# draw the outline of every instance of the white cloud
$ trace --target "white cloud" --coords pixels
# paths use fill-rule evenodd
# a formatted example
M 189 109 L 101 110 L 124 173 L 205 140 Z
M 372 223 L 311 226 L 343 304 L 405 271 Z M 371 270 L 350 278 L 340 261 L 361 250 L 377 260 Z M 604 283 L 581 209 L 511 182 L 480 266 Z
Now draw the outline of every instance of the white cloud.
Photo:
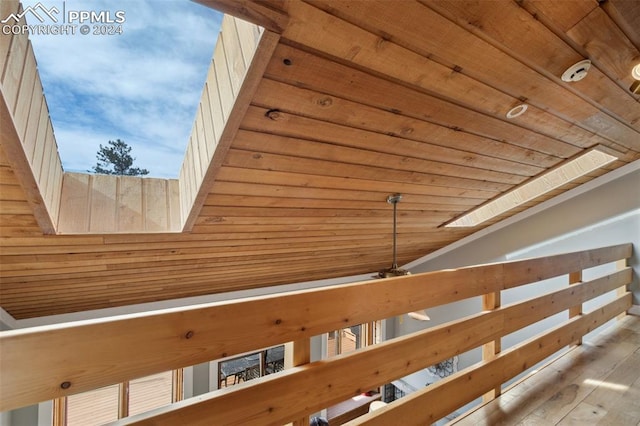
M 45 6 L 68 10 L 110 11 L 112 15 L 119 10 L 125 11 L 126 20 L 122 25 L 123 35 L 43 35 L 31 36 L 64 167 L 69 170 L 90 170 L 96 163 L 95 155 L 100 143 L 104 145 L 110 140 L 123 139 L 131 146 L 136 166 L 149 169 L 154 177 L 177 177 L 191 130 L 194 118 L 219 30 L 222 14 L 187 0 L 141 1 L 122 1 L 40 0 Z M 25 0 L 23 6 L 35 5 L 38 0 Z

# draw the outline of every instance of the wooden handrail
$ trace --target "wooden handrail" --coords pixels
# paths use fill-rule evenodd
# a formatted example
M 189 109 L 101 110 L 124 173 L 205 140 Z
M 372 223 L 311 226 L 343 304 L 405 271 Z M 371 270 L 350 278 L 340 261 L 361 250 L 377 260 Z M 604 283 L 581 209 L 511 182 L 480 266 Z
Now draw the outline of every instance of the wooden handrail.
M 124 419 L 119 424 L 139 424 L 170 425 L 183 422 L 193 425 L 222 424 L 262 425 L 267 424 L 282 424 L 302 415 L 316 411 L 432 365 L 460 353 L 467 351 L 533 323 L 570 308 L 574 303 L 588 300 L 595 295 L 614 290 L 631 279 L 631 270 L 627 269 L 573 288 L 552 292 L 539 297 L 491 311 L 487 311 L 367 348 L 357 352 L 306 365 L 302 368 L 288 370 L 286 375 L 265 377 L 262 384 L 255 386 L 251 383 L 227 393 L 213 393 L 205 400 L 189 401 L 178 409 L 170 406 L 157 410 L 146 416 Z M 304 404 L 295 404 L 300 400 L 301 388 L 305 395 Z M 626 295 L 623 304 L 630 303 L 630 295 Z M 243 401 L 239 405 L 232 401 Z M 260 395 L 270 395 L 266 399 Z
M 631 243 L 550 257 L 465 268 L 255 298 L 242 301 L 219 303 L 97 320 L 5 332 L 0 334 L 0 395 L 0 411 L 7 410 L 155 373 L 208 361 L 264 347 L 303 339 L 337 329 L 498 291 L 630 257 L 632 249 Z M 575 284 L 568 288 L 520 304 L 505 306 L 366 349 L 351 355 L 301 366 L 198 398 L 199 403 L 183 401 L 155 414 L 162 415 L 153 420 L 189 412 L 210 420 L 210 406 L 216 406 L 229 420 L 236 415 L 244 421 L 250 401 L 281 401 L 281 406 L 256 407 L 252 417 L 268 423 L 273 418 L 296 419 L 368 389 L 426 367 L 470 348 L 481 345 L 554 313 L 568 309 L 598 294 L 626 285 L 632 277 L 628 268 L 594 281 Z M 299 405 L 300 388 L 315 401 Z M 233 404 L 244 407 L 235 415 Z M 259 394 L 270 398 L 253 398 Z

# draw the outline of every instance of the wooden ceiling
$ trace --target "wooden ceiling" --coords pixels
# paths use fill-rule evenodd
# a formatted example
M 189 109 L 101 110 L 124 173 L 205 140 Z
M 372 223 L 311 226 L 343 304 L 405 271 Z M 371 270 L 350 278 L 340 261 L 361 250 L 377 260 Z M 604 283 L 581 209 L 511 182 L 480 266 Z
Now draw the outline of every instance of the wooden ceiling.
M 44 235 L 26 200 L 25 186 L 2 151 L 0 155 L 0 235 L 2 263 L 0 306 L 18 319 L 373 272 L 390 267 L 392 252 L 392 206 L 385 201 L 389 193 L 405 195 L 398 207 L 398 263 L 408 263 L 496 222 L 640 158 L 640 96 L 630 93 L 632 66 L 640 62 L 640 4 L 634 0 L 584 1 L 416 1 L 402 0 L 328 1 L 269 1 L 198 0 L 204 4 L 262 26 L 280 38 L 254 93 L 246 101 L 246 111 L 228 148 L 216 154 L 217 168 L 190 233 Z M 444 229 L 441 225 L 598 144 L 620 152 L 620 160 L 475 228 Z M 586 79 L 568 84 L 559 78 L 566 68 L 587 57 L 593 62 Z M 520 103 L 528 106 L 524 115 L 508 120 L 506 113 Z

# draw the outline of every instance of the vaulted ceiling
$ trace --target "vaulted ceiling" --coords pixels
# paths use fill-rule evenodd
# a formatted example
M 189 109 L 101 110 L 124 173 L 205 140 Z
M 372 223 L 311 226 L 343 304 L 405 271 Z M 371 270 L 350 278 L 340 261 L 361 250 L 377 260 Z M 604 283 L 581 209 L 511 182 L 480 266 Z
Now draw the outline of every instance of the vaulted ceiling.
M 264 27 L 277 41 L 269 50 L 263 73 L 253 82 L 255 90 L 240 99 L 242 113 L 226 146 L 215 153 L 213 170 L 189 233 L 96 233 L 80 235 L 44 235 L 26 198 L 25 187 L 5 153 L 0 160 L 0 235 L 2 262 L 0 305 L 16 319 L 374 272 L 390 266 L 392 251 L 392 207 L 385 201 L 391 193 L 403 193 L 398 209 L 398 261 L 405 264 L 630 162 L 640 159 L 640 96 L 631 92 L 631 68 L 640 62 L 640 3 L 633 0 L 583 1 L 466 1 L 352 0 L 266 1 L 198 0 L 202 3 Z M 619 160 L 473 228 L 448 228 L 441 225 L 598 145 L 617 153 Z M 585 58 L 593 62 L 586 78 L 572 83 L 560 80 L 564 70 Z M 509 119 L 507 113 L 522 104 L 527 106 L 525 113 Z

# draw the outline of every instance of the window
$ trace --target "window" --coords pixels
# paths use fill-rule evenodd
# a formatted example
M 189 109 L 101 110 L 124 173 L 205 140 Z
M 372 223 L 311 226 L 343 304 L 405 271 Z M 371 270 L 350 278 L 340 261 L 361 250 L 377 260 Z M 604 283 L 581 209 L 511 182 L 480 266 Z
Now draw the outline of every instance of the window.
M 261 351 L 218 362 L 218 379 L 220 388 L 233 385 L 242 382 L 254 379 L 262 376 L 284 370 L 284 344 Z
M 54 426 L 87 426 L 100 425 L 115 421 L 121 418 L 142 413 L 178 401 L 182 399 L 182 369 L 161 373 L 106 387 L 54 400 Z
M 327 352 L 328 356 L 351 352 L 361 347 L 358 343 L 360 343 L 360 326 L 354 326 L 352 327 L 344 328 L 336 331 L 330 332 L 328 336 L 327 347 Z
M 70 396 L 66 398 L 66 426 L 82 426 L 101 425 L 118 419 L 119 401 L 119 385 L 117 384 L 98 389 Z
M 351 352 L 366 346 L 380 342 L 379 332 L 381 323 L 377 321 L 349 327 L 334 331 L 328 333 L 327 344 L 327 356 L 332 356 Z
M 161 373 L 133 380 L 129 382 L 129 416 L 139 414 L 172 403 L 173 375 L 171 371 Z
M 383 401 L 388 403 L 404 397 L 406 393 L 391 383 L 384 385 L 383 390 Z

